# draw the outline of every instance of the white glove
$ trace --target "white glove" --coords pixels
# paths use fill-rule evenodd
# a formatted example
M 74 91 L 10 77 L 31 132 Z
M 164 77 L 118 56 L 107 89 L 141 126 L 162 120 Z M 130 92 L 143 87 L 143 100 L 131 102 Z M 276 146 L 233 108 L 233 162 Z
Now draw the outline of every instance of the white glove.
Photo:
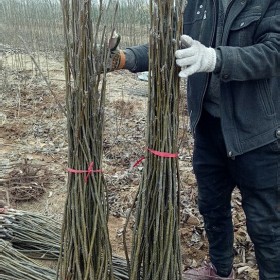
M 214 71 L 216 63 L 216 52 L 213 48 L 209 47 L 209 48 L 205 46 L 198 41 L 193 39 L 189 36 L 185 35 L 181 35 L 181 44 L 184 49 L 178 50 L 175 52 L 176 60 L 177 65 L 183 69 L 179 73 L 180 78 L 186 78 L 191 75 L 195 73 L 202 72 L 210 72 Z

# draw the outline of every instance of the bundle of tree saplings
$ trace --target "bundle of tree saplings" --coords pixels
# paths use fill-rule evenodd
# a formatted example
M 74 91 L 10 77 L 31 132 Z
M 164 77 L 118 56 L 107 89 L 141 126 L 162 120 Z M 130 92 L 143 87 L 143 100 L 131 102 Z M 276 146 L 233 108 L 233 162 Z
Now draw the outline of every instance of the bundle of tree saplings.
M 27 257 L 43 260 L 52 260 L 54 261 L 58 259 L 60 251 L 61 237 L 61 224 L 50 217 L 45 216 L 38 213 L 33 213 L 26 211 L 15 210 L 7 208 L 5 212 L 0 214 L 0 240 L 8 242 L 13 246 L 14 250 L 12 250 L 13 253 L 19 255 L 23 254 Z M 128 280 L 129 277 L 126 260 L 117 256 L 112 256 L 112 263 L 115 280 Z M 12 267 L 15 262 L 11 259 L 6 261 L 7 268 Z M 2 274 L 9 276 L 7 270 Z M 18 272 L 17 276 L 21 276 L 21 272 Z M 23 274 L 27 275 L 27 272 L 22 271 Z M 6 247 L 10 249 L 10 246 Z M 15 253 L 17 249 L 18 253 Z
M 9 209 L 4 213 L 0 214 L 0 238 L 10 242 L 14 248 L 19 250 L 22 253 L 32 258 L 55 260 L 58 259 L 60 249 L 61 229 L 60 223 L 54 220 L 41 214 Z
M 149 55 L 149 90 L 147 124 L 147 152 L 136 207 L 136 216 L 130 264 L 130 280 L 140 279 L 140 267 L 142 267 L 142 277 L 146 280 L 171 280 L 181 279 L 181 261 L 179 227 L 179 186 L 178 163 L 178 147 L 179 99 L 179 83 L 178 72 L 175 66 L 175 58 L 174 53 L 179 44 L 179 40 L 182 29 L 182 13 L 184 5 L 183 1 L 178 0 L 172 1 L 164 1 L 150 0 L 151 24 Z
M 100 30 L 99 24 L 102 18 L 102 14 L 106 9 L 103 2 L 98 3 L 100 8 L 99 16 L 94 27 L 92 20 L 91 0 L 61 0 L 62 4 L 66 46 L 65 51 L 66 99 L 69 150 L 68 157 L 68 193 L 65 206 L 64 219 L 62 230 L 62 240 L 61 257 L 59 263 L 59 274 L 62 279 L 72 280 L 101 279 L 114 279 L 112 263 L 112 255 L 107 224 L 108 220 L 108 207 L 106 199 L 106 188 L 102 171 L 103 133 L 105 92 L 107 63 L 109 51 L 107 46 L 106 29 Z
M 54 280 L 56 276 L 56 272 L 48 268 L 42 266 L 24 255 L 14 248 L 12 247 L 10 243 L 0 239 L 0 280 Z

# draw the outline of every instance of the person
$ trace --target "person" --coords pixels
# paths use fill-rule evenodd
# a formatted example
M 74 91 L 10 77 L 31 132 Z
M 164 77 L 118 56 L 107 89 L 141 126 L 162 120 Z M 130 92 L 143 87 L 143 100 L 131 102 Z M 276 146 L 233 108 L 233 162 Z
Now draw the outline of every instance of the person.
M 205 267 L 189 270 L 184 273 L 185 279 L 233 279 L 233 266 L 234 252 L 233 247 L 234 233 L 231 211 L 231 196 L 234 188 L 238 187 L 242 197 L 242 204 L 246 217 L 247 231 L 253 243 L 259 271 L 259 280 L 280 280 L 280 52 L 280 0 L 189 0 L 184 13 L 184 26 L 181 41 L 182 48 L 175 52 L 177 65 L 181 67 L 179 76 L 187 79 L 187 105 L 194 139 L 193 166 L 198 186 L 198 208 L 203 217 L 209 245 L 209 254 L 211 263 Z M 133 72 L 148 71 L 148 45 L 127 48 L 113 53 L 121 58 L 119 62 L 114 64 L 114 70 L 118 69 L 118 65 Z

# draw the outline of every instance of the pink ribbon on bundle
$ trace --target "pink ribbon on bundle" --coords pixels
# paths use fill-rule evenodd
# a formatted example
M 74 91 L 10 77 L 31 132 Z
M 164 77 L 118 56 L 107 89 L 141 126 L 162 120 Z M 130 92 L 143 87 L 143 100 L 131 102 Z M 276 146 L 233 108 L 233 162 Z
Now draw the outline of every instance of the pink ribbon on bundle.
M 93 169 L 94 163 L 95 162 L 91 162 L 87 170 L 78 170 L 70 168 L 67 168 L 67 171 L 71 173 L 77 174 L 81 174 L 85 173 L 86 174 L 85 178 L 85 182 L 87 182 L 90 175 L 90 174 L 95 173 L 100 173 L 104 171 L 100 170 L 102 169 L 96 170 Z
M 162 152 L 158 151 L 148 148 L 147 149 L 148 151 L 153 154 L 160 157 L 169 158 L 176 158 L 178 157 L 178 153 L 174 153 Z M 145 158 L 144 156 L 142 157 L 138 160 L 136 162 L 133 166 L 133 167 L 137 167 Z

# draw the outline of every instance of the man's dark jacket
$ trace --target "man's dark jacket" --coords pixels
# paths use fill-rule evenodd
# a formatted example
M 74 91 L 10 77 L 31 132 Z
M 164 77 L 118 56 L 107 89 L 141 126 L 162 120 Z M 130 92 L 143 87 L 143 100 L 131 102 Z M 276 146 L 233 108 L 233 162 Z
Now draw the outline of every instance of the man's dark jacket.
M 219 74 L 221 85 L 220 108 L 221 123 L 227 149 L 228 156 L 233 157 L 280 139 L 280 5 L 280 0 L 232 0 L 226 12 L 221 46 L 217 47 L 221 57 L 221 64 Z M 189 0 L 184 15 L 184 33 L 199 41 L 206 46 L 215 47 L 215 35 L 217 19 L 217 12 L 218 0 Z M 200 117 L 210 73 L 196 73 L 188 78 L 187 98 L 192 130 L 195 134 L 195 129 Z M 135 72 L 144 70 L 143 48 L 132 48 L 136 56 L 136 60 L 140 62 Z

